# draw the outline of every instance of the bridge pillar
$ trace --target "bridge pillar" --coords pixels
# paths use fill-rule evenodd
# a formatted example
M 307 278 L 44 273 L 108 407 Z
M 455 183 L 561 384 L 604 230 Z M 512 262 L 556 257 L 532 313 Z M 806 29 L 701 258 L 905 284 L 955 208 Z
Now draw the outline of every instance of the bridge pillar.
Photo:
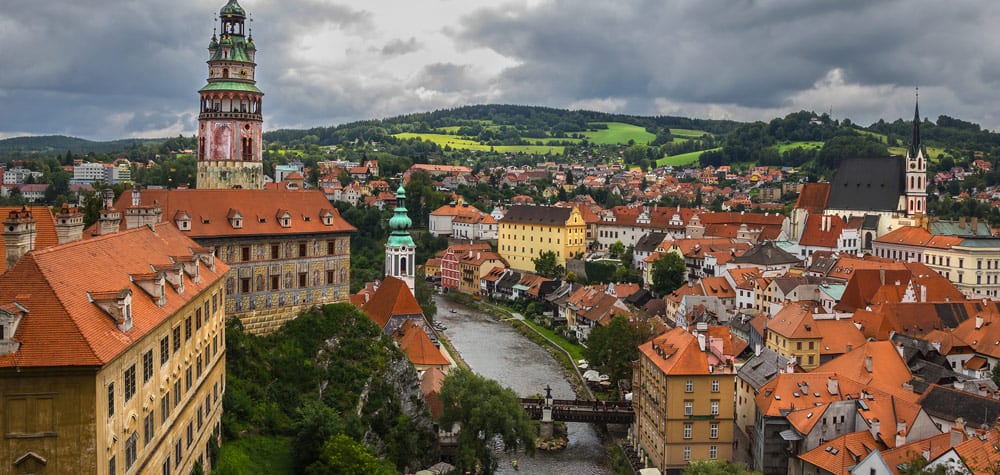
M 553 401 L 551 393 L 551 388 L 548 384 L 546 387 L 546 394 L 542 410 L 542 416 L 539 428 L 539 436 L 543 438 L 551 438 L 553 435 L 553 421 L 552 417 Z

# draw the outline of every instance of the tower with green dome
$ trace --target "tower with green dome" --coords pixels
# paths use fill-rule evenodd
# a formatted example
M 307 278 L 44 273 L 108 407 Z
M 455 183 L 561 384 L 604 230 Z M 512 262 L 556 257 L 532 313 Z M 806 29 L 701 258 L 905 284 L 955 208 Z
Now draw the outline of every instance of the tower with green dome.
M 405 205 L 405 191 L 402 183 L 396 191 L 397 205 L 389 222 L 391 232 L 386 244 L 386 250 L 385 275 L 398 278 L 405 281 L 412 294 L 414 290 L 415 244 L 409 232 L 413 221 L 408 217 Z
M 261 137 L 262 133 L 262 91 L 255 86 L 255 57 L 256 49 L 251 32 L 246 27 L 248 13 L 234 0 L 228 0 L 219 13 L 219 31 L 213 33 L 208 48 L 209 52 L 207 85 L 199 90 L 200 95 L 197 188 L 208 189 L 231 188 L 264 189 Z

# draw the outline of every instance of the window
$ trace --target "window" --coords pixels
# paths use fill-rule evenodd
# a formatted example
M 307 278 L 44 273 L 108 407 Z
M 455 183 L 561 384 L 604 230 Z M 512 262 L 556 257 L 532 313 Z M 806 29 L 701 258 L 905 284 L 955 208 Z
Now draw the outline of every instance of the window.
M 688 379 L 685 383 L 685 392 L 689 393 L 693 392 L 693 380 Z
M 718 455 L 718 447 L 714 445 L 711 445 L 709 449 L 709 458 L 712 459 L 716 459 Z
M 191 448 L 190 447 L 193 442 L 193 423 L 189 422 L 187 426 L 186 434 L 186 438 L 187 448 Z
M 691 439 L 692 437 L 693 428 L 692 423 L 684 423 L 683 428 L 683 438 L 686 439 Z
M 270 290 L 279 290 L 280 286 L 280 276 L 276 275 L 273 275 L 270 277 L 271 281 Z
M 149 444 L 153 438 L 155 434 L 155 425 L 154 411 L 151 410 L 144 418 L 144 444 Z
M 182 449 L 181 442 L 182 441 L 178 440 L 175 445 L 175 456 L 174 458 L 175 466 L 181 466 L 182 456 Z
M 108 418 L 113 417 L 115 412 L 115 397 L 114 382 L 108 383 Z
M 802 342 L 796 342 L 796 349 L 798 350 L 802 350 Z
M 329 285 L 333 284 L 335 279 L 335 271 L 331 270 L 327 270 L 326 273 L 326 283 Z
M 202 311 L 200 308 L 196 310 L 195 315 L 195 331 L 199 330 L 202 326 Z
M 298 285 L 301 289 L 302 288 L 307 286 L 307 273 L 303 272 L 298 274 Z
M 189 365 L 186 370 L 185 376 L 186 386 L 186 390 L 189 391 L 191 390 L 193 383 L 192 373 L 192 369 Z
M 206 325 L 209 320 L 211 315 L 210 311 L 209 302 L 206 300 L 204 303 L 203 308 L 204 316 L 204 320 Z
M 176 352 L 180 350 L 181 344 L 181 330 L 179 325 L 173 329 L 173 351 Z
M 178 379 L 174 384 L 174 405 L 175 407 L 180 405 L 182 393 L 181 388 L 181 381 Z
M 153 364 L 154 366 L 153 351 L 149 350 L 144 353 L 142 358 L 143 362 L 143 382 L 146 383 L 152 378 L 153 374 Z
M 808 344 L 808 349 L 813 351 L 815 342 L 811 341 Z
M 199 406 L 197 409 L 197 426 L 198 430 L 201 430 L 203 423 L 203 408 Z
M 716 393 L 720 392 L 720 381 L 716 379 L 712 381 L 711 392 Z
M 330 255 L 335 254 L 335 241 L 328 241 L 327 244 L 327 254 Z
M 683 460 L 688 461 L 691 459 L 691 447 L 686 445 L 683 449 Z
M 169 361 L 170 348 L 169 343 L 169 336 L 164 336 L 160 342 L 160 362 L 161 366 L 165 364 Z
M 212 355 L 213 357 L 217 355 L 218 349 L 218 335 L 213 336 Z
M 711 403 L 711 414 L 714 415 L 718 415 L 719 413 L 719 401 L 717 400 L 712 400 Z
M 125 450 L 126 472 L 132 468 L 135 463 L 137 459 L 137 452 L 136 448 L 137 442 L 137 432 L 133 431 L 129 437 L 126 441 L 125 446 Z
M 134 395 L 136 390 L 136 371 L 134 363 L 125 372 L 125 392 L 124 399 L 127 403 Z
M 161 425 L 166 423 L 167 419 L 168 420 L 171 408 L 170 401 L 170 397 L 169 390 L 162 395 L 161 401 Z
M 242 246 L 241 251 L 241 261 L 244 262 L 250 261 L 251 255 L 250 247 L 248 246 Z
M 113 456 L 109 459 L 108 464 L 108 470 L 110 475 L 115 475 L 116 473 L 116 460 L 115 456 Z
M 278 259 L 280 254 L 280 246 L 277 244 L 272 244 L 271 247 L 271 259 Z
M 185 331 L 185 342 L 191 338 L 192 334 L 192 319 L 189 315 L 185 320 L 185 325 L 184 323 Z
M 202 355 L 198 354 L 196 361 L 196 377 L 200 379 L 202 372 L 202 363 L 203 359 Z
M 298 256 L 301 257 L 306 257 L 307 251 L 307 244 L 303 242 L 299 243 L 298 247 L 299 251 Z
M 712 439 L 716 439 L 718 438 L 718 434 L 719 424 L 717 423 L 712 423 L 710 426 L 710 438 Z
M 170 475 L 171 471 L 171 461 L 169 455 L 168 455 L 166 459 L 162 462 L 162 467 L 161 471 L 162 475 Z
M 212 299 L 212 313 L 214 314 L 217 310 L 217 300 L 218 294 L 213 294 Z
M 684 403 L 684 415 L 687 416 L 693 415 L 693 401 L 691 400 L 685 400 Z
M 241 293 L 246 293 L 250 292 L 250 286 L 251 280 L 248 276 L 247 278 L 241 278 L 240 281 L 240 289 Z

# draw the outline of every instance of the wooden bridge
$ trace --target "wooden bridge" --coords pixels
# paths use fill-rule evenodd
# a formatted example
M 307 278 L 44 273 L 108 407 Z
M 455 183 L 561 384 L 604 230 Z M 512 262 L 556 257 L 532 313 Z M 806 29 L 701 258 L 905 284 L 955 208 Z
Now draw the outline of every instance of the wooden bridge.
M 609 423 L 629 424 L 634 420 L 634 413 L 630 402 L 623 401 L 615 402 L 546 399 L 540 398 L 522 398 L 521 402 L 526 412 L 535 420 L 543 420 L 547 400 L 551 409 L 551 420 L 567 422 Z

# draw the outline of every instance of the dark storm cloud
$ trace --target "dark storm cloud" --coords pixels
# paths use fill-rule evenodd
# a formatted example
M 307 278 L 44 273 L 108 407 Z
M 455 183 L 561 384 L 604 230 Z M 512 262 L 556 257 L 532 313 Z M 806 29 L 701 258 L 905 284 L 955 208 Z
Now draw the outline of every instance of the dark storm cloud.
M 411 37 L 405 40 L 401 39 L 394 39 L 385 44 L 381 49 L 380 52 L 383 56 L 395 56 L 414 52 L 419 50 L 422 46 L 416 39 L 415 37 Z
M 649 113 L 650 98 L 666 98 L 678 102 L 737 105 L 748 108 L 777 108 L 787 105 L 791 96 L 811 89 L 833 69 L 843 69 L 847 81 L 864 85 L 939 86 L 954 92 L 962 106 L 978 105 L 985 95 L 995 95 L 997 47 L 990 31 L 998 13 L 992 3 L 919 1 L 865 2 L 742 1 L 738 2 L 576 2 L 558 0 L 535 7 L 500 7 L 482 10 L 458 22 L 457 43 L 491 49 L 519 63 L 503 72 L 499 80 L 503 94 L 512 100 L 557 103 L 582 98 L 629 97 L 631 112 Z
M 468 65 L 459 65 L 451 63 L 435 63 L 425 66 L 418 76 L 416 81 L 416 85 L 431 90 L 442 92 L 458 92 L 462 91 L 473 90 L 481 84 L 470 76 L 471 67 Z

